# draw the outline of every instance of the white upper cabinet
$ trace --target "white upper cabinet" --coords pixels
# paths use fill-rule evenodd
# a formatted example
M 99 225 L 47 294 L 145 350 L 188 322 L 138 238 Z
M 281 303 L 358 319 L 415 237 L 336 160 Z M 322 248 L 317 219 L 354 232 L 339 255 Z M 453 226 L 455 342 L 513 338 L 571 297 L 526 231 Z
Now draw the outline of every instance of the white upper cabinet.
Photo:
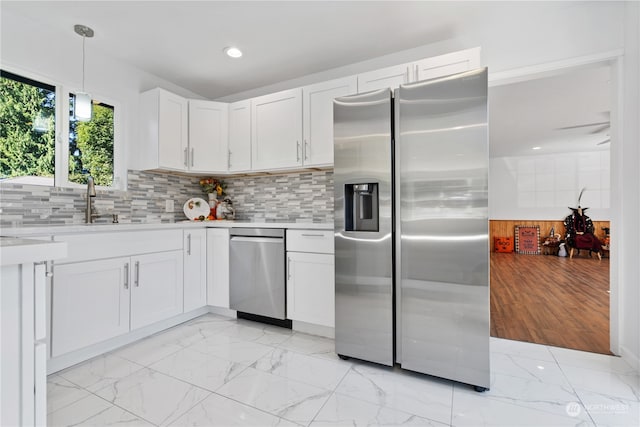
M 251 99 L 251 107 L 252 170 L 280 169 L 302 166 L 302 90 L 298 88 Z
M 419 81 L 433 78 L 462 72 L 480 68 L 481 64 L 480 49 L 481 48 L 477 47 L 421 60 L 415 64 L 415 81 Z
M 303 138 L 302 157 L 304 166 L 327 166 L 333 164 L 333 98 L 357 93 L 357 76 L 352 76 L 346 78 L 338 79 L 307 86 L 302 88 L 303 104 Z
M 229 104 L 229 128 L 228 151 L 228 170 L 231 172 L 251 171 L 251 104 L 250 99 Z
M 194 100 L 189 100 L 189 131 L 188 170 L 194 172 L 227 172 L 228 115 L 229 104 L 218 102 Z
M 413 71 L 413 67 L 409 64 L 403 64 L 360 74 L 357 77 L 358 83 L 358 93 L 362 93 L 387 88 L 395 89 L 402 84 L 408 83 L 414 80 Z
M 185 170 L 187 166 L 188 134 L 188 101 L 184 98 L 159 88 L 142 93 L 140 98 L 141 140 L 142 148 L 139 154 L 140 169 L 154 169 Z

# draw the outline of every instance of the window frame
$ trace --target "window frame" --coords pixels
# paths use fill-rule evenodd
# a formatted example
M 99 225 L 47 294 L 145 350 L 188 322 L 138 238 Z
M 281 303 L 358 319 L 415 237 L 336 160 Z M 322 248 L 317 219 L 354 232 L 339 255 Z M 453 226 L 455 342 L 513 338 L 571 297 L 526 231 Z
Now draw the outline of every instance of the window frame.
M 82 91 L 80 87 L 71 84 L 67 85 L 49 77 L 5 64 L 0 64 L 0 68 L 8 73 L 55 88 L 55 161 L 54 182 L 53 186 L 37 184 L 32 185 L 45 186 L 51 188 L 59 187 L 66 188 L 85 188 L 85 185 L 72 182 L 68 180 L 69 170 L 69 125 L 70 121 L 69 112 L 69 95 Z M 113 179 L 112 186 L 96 186 L 98 190 L 115 191 L 125 191 L 127 184 L 124 152 L 123 137 L 123 113 L 121 103 L 116 99 L 106 96 L 102 96 L 99 92 L 91 91 L 92 97 L 114 108 L 114 130 Z

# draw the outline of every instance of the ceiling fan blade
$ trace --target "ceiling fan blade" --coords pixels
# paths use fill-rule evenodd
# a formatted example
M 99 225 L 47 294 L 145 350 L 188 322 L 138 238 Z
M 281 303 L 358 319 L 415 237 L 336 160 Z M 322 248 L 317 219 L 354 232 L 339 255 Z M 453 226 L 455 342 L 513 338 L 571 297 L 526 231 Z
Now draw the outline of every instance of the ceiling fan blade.
M 590 132 L 590 134 L 594 134 L 599 133 L 605 130 L 610 128 L 610 124 L 604 124 L 595 129 Z
M 610 121 L 605 121 L 607 122 L 597 122 L 571 126 L 556 128 L 556 130 L 562 130 L 575 129 L 579 128 L 595 126 L 610 125 Z
M 609 143 L 610 143 L 610 138 L 608 138 L 596 144 L 598 146 L 603 145 Z

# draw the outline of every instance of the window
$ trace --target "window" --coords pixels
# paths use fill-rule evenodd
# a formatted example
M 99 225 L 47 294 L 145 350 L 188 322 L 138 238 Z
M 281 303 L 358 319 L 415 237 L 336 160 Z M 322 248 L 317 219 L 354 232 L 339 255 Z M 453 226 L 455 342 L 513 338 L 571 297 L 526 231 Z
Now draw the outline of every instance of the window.
M 0 180 L 9 180 L 13 182 L 35 184 L 53 185 L 55 173 L 55 118 L 56 104 L 55 87 L 3 71 L 1 71 L 0 78 Z
M 89 175 L 93 176 L 96 185 L 113 188 L 118 181 L 114 174 L 115 120 L 115 107 L 106 103 L 93 100 L 91 121 L 77 121 L 74 113 L 75 95 L 54 86 L 26 78 L 3 70 L 0 83 L 0 181 L 28 184 L 71 186 L 86 184 Z M 55 144 L 57 132 L 61 141 L 67 140 L 69 144 Z M 56 99 L 56 88 L 58 93 L 63 93 L 65 98 Z M 67 106 L 65 99 L 69 99 L 67 113 L 62 113 Z
M 86 184 L 89 174 L 93 177 L 96 185 L 105 186 L 113 186 L 114 131 L 114 107 L 106 104 L 94 101 L 91 121 L 77 121 L 74 114 L 75 100 L 75 94 L 69 94 L 69 143 L 68 180 L 73 183 Z

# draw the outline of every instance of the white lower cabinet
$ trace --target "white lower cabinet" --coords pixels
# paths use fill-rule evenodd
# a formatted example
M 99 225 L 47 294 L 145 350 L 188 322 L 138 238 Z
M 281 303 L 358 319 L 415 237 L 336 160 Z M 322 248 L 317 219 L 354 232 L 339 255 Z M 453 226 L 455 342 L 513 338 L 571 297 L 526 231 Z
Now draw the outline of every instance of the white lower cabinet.
M 129 331 L 130 257 L 109 259 L 55 266 L 52 295 L 52 356 L 55 357 L 120 335 Z
M 178 251 L 147 254 L 131 257 L 132 272 L 131 305 L 131 316 L 130 321 L 132 330 L 163 320 L 183 312 L 183 251 Z
M 229 229 L 223 228 L 211 228 L 206 230 L 207 250 L 207 304 L 216 307 L 229 308 Z
M 188 312 L 207 305 L 207 231 L 204 229 L 184 231 L 184 312 Z
M 334 256 L 334 238 L 332 230 L 287 230 L 287 318 L 294 320 L 322 326 L 335 327 L 335 279 Z
M 287 318 L 319 325 L 334 327 L 335 308 L 334 287 L 334 256 L 327 254 L 304 253 L 298 252 L 288 252 L 287 257 L 288 272 L 287 277 Z
M 183 252 L 178 250 L 164 252 L 55 265 L 51 306 L 51 356 L 57 357 L 113 338 L 133 330 L 177 315 L 183 312 Z

